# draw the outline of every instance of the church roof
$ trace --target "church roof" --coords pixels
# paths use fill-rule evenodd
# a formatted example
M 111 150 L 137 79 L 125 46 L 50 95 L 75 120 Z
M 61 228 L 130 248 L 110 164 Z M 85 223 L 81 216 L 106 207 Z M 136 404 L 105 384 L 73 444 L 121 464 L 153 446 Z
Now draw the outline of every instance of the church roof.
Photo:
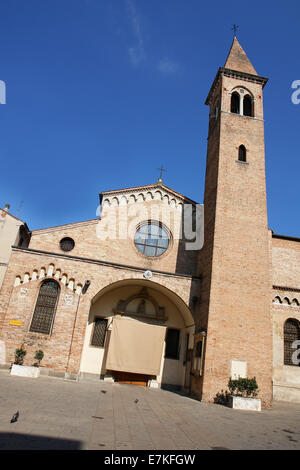
M 149 185 L 120 189 L 100 192 L 100 201 L 107 196 L 120 195 L 127 193 L 126 195 L 143 193 L 148 191 L 151 192 L 159 191 L 174 197 L 181 200 L 186 203 L 196 204 L 198 203 L 168 187 L 161 182 Z
M 244 50 L 235 35 L 233 40 L 231 48 L 226 60 L 225 64 L 225 68 L 255 75 L 257 75 L 257 73 Z

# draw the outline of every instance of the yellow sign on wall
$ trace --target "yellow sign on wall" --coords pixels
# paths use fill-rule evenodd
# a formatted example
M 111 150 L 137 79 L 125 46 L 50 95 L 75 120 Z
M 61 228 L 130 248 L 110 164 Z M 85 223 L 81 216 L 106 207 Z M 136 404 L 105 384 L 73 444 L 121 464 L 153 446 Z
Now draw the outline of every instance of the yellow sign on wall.
M 22 321 L 16 320 L 11 320 L 10 319 L 9 324 L 17 326 L 21 326 L 22 325 Z

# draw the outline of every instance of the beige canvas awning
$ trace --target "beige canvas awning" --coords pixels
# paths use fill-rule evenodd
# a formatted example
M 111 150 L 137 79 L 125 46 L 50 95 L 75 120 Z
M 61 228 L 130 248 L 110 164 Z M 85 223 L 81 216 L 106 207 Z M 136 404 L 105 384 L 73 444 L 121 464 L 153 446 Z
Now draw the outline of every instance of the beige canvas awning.
M 160 367 L 164 343 L 166 327 L 144 323 L 138 320 L 121 317 L 114 317 L 111 335 L 109 343 L 106 365 L 106 369 L 111 370 L 150 375 L 158 375 L 160 371 Z

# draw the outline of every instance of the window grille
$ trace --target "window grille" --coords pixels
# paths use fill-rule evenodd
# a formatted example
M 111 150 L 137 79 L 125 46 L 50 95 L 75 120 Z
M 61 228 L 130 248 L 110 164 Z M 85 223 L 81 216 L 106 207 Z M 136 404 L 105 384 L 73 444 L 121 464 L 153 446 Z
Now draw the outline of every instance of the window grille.
M 100 347 L 104 347 L 106 331 L 107 327 L 107 319 L 97 318 L 96 317 L 95 322 L 94 329 L 91 344 L 93 346 Z
M 300 333 L 299 322 L 296 320 L 291 319 L 287 320 L 284 326 L 284 364 L 286 365 L 299 366 L 299 364 L 293 362 L 292 357 L 297 348 L 293 348 L 292 346 L 294 341 L 299 340 L 300 338 Z
M 35 308 L 30 328 L 30 331 L 45 334 L 50 334 L 52 325 L 57 303 L 59 292 L 59 285 L 55 281 L 51 280 L 45 280 L 41 286 Z

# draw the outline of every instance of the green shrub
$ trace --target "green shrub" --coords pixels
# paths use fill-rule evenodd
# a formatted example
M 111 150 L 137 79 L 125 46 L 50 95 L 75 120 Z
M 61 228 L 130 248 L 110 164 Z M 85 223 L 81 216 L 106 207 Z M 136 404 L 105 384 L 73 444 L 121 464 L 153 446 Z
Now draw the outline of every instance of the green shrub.
M 25 356 L 27 353 L 28 352 L 24 349 L 24 345 L 22 344 L 20 348 L 15 350 L 15 359 L 14 364 L 18 365 L 22 365 L 24 361 Z
M 34 359 L 36 359 L 37 363 L 35 363 L 35 366 L 39 367 L 40 365 L 40 363 L 44 356 L 44 352 L 41 350 L 37 350 Z
M 257 382 L 255 377 L 251 378 L 242 378 L 236 379 L 234 380 L 230 378 L 228 383 L 228 387 L 231 394 L 231 395 L 244 397 L 248 398 L 252 398 L 256 397 L 259 391 L 258 388 Z

